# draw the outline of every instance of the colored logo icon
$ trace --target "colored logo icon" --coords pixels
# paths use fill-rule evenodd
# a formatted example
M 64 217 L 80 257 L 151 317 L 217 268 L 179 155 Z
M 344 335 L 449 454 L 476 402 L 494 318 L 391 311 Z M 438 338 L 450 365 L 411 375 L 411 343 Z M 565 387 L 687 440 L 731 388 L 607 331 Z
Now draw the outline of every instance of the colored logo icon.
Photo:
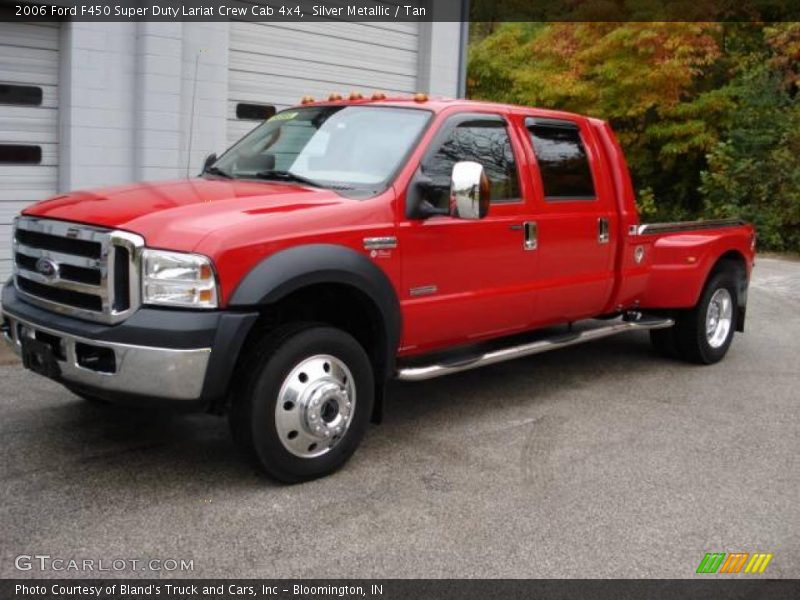
M 763 573 L 773 557 L 772 553 L 706 553 L 696 571 L 698 574 L 731 573 L 736 574 L 741 573 L 752 574 Z

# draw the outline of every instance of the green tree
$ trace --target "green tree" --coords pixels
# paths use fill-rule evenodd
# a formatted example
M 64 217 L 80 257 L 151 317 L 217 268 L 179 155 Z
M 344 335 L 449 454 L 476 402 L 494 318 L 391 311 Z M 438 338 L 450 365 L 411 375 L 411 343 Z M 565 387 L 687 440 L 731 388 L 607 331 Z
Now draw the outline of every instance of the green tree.
M 656 22 L 594 23 L 512 23 L 474 24 L 469 57 L 468 90 L 470 97 L 573 111 L 610 120 L 625 149 L 644 214 L 654 220 L 737 214 L 753 219 L 759 225 L 762 245 L 778 249 L 796 247 L 797 175 L 797 88 L 800 70 L 800 23 L 783 23 L 771 26 L 754 23 L 664 23 Z
M 737 101 L 737 117 L 728 134 L 727 139 L 717 144 L 708 157 L 708 169 L 702 173 L 701 191 L 705 197 L 705 214 L 710 217 L 742 216 L 757 226 L 760 247 L 777 250 L 800 251 L 800 169 L 798 161 L 800 156 L 800 103 L 788 94 L 779 75 L 764 62 L 742 73 L 732 85 Z

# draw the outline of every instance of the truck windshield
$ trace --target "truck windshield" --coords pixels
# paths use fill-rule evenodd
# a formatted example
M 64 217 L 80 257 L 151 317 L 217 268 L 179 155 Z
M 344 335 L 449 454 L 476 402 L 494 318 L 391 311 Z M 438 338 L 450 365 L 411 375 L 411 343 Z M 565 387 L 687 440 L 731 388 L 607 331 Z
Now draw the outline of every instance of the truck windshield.
M 377 193 L 386 186 L 423 131 L 431 116 L 429 111 L 417 109 L 367 106 L 321 106 L 291 109 L 278 113 L 256 128 L 225 153 L 207 172 L 235 178 L 253 178 L 320 186 L 360 195 Z

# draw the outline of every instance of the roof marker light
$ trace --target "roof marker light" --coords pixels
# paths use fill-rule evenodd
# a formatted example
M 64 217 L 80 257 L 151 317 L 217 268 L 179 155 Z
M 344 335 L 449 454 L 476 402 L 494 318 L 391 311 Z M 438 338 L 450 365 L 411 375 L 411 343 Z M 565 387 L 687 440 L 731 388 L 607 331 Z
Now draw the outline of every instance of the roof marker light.
M 309 104 L 315 102 L 315 98 L 309 95 L 307 95 L 302 97 L 301 102 L 302 105 Z
M 413 98 L 415 102 L 425 102 L 429 100 L 428 95 L 424 93 L 419 92 L 415 94 Z
M 384 92 L 374 92 L 371 97 L 372 100 L 384 100 L 388 97 L 387 96 Z
M 342 99 L 342 95 L 338 93 L 331 93 L 328 98 L 329 101 L 341 101 Z
M 361 93 L 357 92 L 353 91 L 355 92 L 351 92 L 349 96 L 349 100 L 354 101 L 363 99 L 363 95 Z

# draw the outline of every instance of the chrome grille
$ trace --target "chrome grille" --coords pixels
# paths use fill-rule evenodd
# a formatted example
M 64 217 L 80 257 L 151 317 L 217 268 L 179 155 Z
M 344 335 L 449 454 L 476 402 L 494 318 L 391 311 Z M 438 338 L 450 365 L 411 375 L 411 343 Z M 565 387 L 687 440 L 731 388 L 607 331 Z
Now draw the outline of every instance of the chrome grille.
M 131 314 L 140 305 L 139 268 L 144 239 L 135 234 L 67 222 L 23 216 L 15 221 L 13 243 L 13 273 L 16 290 L 29 302 L 60 313 L 99 322 L 112 323 L 119 322 Z

